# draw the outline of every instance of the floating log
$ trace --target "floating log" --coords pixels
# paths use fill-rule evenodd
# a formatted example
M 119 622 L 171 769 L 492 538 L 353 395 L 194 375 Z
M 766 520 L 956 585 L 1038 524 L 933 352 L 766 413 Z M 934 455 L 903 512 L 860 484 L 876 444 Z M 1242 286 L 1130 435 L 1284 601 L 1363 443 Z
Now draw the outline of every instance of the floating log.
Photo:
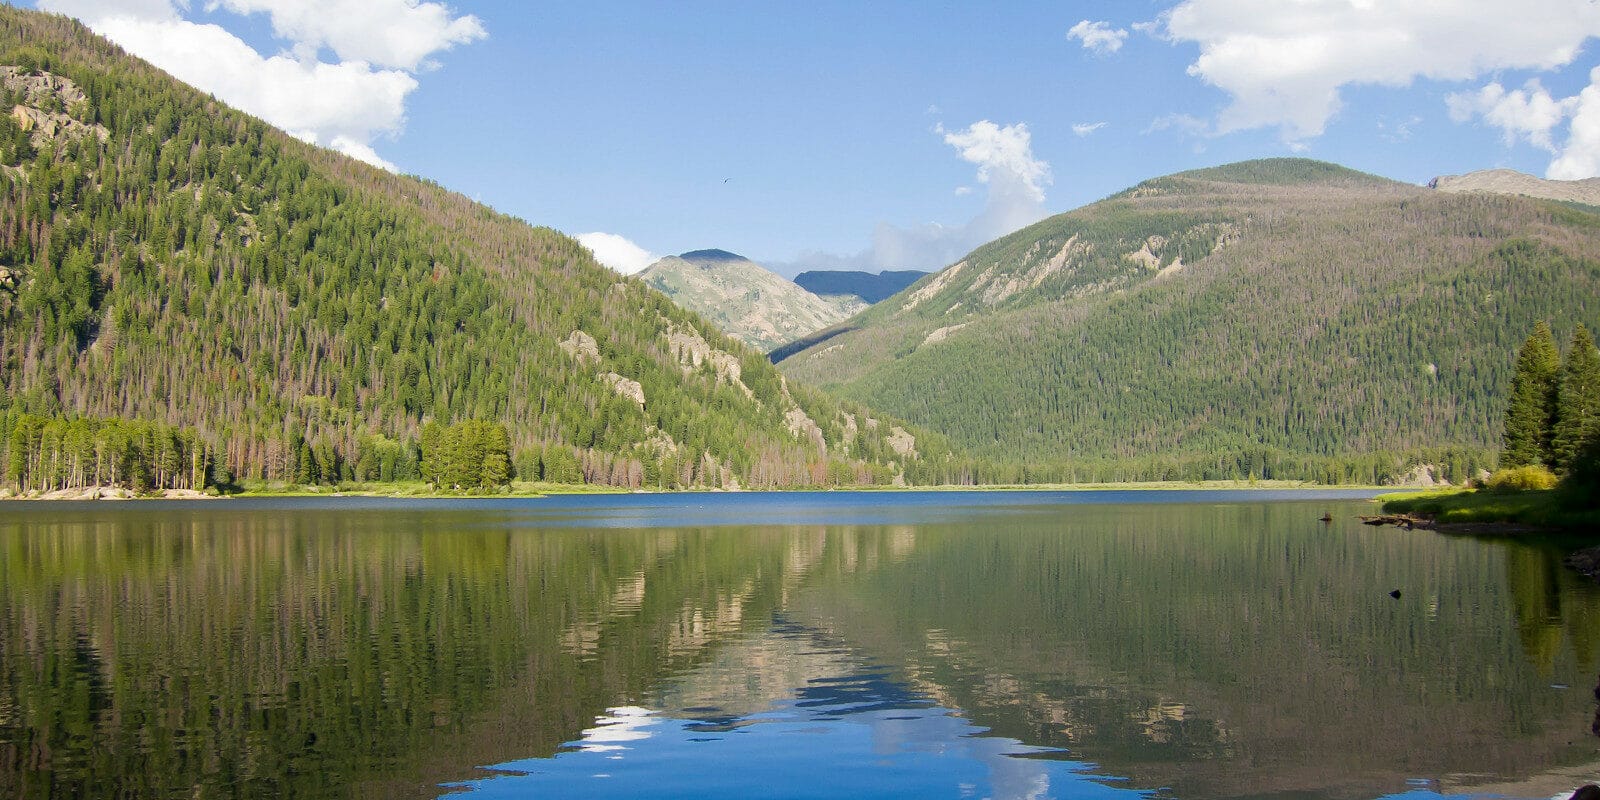
M 1426 517 L 1407 514 L 1387 514 L 1383 515 L 1363 516 L 1358 517 L 1363 524 L 1375 526 L 1382 525 L 1392 525 L 1411 530 L 1418 528 L 1428 529 L 1433 526 L 1433 520 Z

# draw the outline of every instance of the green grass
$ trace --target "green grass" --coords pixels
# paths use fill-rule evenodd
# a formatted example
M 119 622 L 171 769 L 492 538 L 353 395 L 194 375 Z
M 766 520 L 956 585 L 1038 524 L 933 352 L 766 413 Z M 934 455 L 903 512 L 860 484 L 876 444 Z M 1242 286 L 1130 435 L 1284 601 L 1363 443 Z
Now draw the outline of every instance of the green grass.
M 1378 496 L 1385 512 L 1424 515 L 1444 524 L 1467 523 L 1503 523 L 1554 528 L 1579 528 L 1600 526 L 1600 509 L 1575 510 L 1566 502 L 1569 497 L 1558 490 L 1541 490 L 1500 492 L 1466 489 L 1451 489 L 1424 493 L 1404 492 Z

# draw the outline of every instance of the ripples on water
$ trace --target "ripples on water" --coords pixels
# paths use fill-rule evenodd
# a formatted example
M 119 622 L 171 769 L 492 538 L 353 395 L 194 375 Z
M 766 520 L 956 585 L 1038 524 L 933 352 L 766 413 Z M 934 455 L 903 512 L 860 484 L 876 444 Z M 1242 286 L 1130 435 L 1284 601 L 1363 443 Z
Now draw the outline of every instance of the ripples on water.
M 535 501 L 257 501 L 204 504 L 0 505 L 0 797 L 432 797 L 448 791 L 494 796 L 1081 797 L 1136 793 L 1179 798 L 1491 795 L 1546 798 L 1600 776 L 1591 693 L 1600 652 L 1600 591 L 1559 566 L 1560 546 L 1369 529 L 1352 519 L 1367 508 L 1338 494 L 1286 502 L 1274 495 L 1142 492 L 604 496 Z

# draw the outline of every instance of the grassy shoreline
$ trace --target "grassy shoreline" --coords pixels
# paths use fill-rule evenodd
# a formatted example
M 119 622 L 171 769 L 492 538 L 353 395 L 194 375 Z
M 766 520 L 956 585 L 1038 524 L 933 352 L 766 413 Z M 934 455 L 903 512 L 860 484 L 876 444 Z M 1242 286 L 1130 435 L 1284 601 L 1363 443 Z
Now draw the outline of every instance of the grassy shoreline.
M 1424 492 L 1399 492 L 1381 495 L 1377 499 L 1386 513 L 1409 514 L 1425 517 L 1442 526 L 1508 526 L 1504 532 L 1514 532 L 1509 526 L 1549 530 L 1600 529 L 1600 509 L 1573 509 L 1567 502 L 1569 498 L 1558 490 L 1496 491 L 1465 489 L 1450 489 Z

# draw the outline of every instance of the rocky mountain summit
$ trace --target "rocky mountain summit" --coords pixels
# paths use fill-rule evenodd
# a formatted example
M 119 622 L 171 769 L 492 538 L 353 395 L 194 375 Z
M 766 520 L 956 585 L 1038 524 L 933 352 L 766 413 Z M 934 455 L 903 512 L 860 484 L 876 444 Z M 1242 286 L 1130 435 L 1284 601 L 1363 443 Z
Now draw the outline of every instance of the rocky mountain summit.
M 824 298 L 810 292 L 745 257 L 722 250 L 695 250 L 659 260 L 638 275 L 647 283 L 661 291 L 681 307 L 704 316 L 724 332 L 765 352 L 848 318 L 867 306 L 857 298 L 849 296 Z
M 1428 183 L 1429 187 L 1442 192 L 1517 195 L 1600 206 L 1600 177 L 1569 181 L 1544 179 L 1509 169 L 1492 169 L 1472 172 L 1462 175 L 1438 176 Z

